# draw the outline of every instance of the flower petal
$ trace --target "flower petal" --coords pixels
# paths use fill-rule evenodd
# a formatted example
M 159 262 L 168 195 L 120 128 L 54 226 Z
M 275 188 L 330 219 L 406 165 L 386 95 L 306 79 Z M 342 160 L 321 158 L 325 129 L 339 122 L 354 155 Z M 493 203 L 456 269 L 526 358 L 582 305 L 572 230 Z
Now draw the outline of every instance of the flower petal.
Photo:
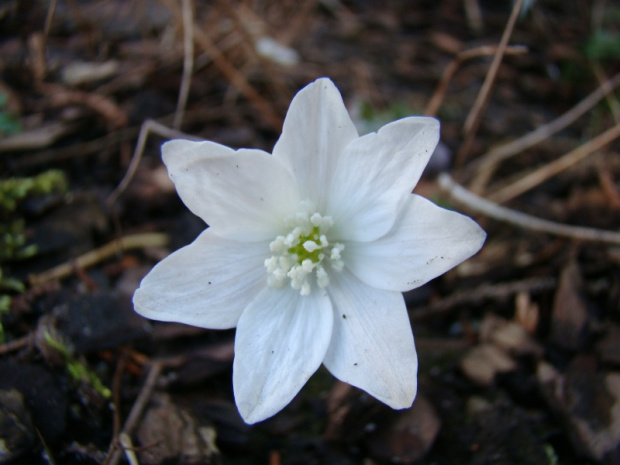
M 267 284 L 263 262 L 269 252 L 269 245 L 265 243 L 245 243 L 223 239 L 207 229 L 191 244 L 174 252 L 155 266 L 142 281 L 133 298 L 134 307 L 136 312 L 148 318 L 163 321 L 173 321 L 211 329 L 225 329 L 235 327 L 243 310 Z
M 439 139 L 439 123 L 436 119 L 427 117 L 408 117 L 383 126 L 378 132 L 366 135 L 350 143 L 338 159 L 329 188 L 327 213 L 337 220 L 335 233 L 345 240 L 369 241 L 378 238 L 389 231 L 397 217 L 400 210 L 418 181 Z
M 254 241 L 274 239 L 282 225 L 283 218 L 295 210 L 299 202 L 298 191 L 295 181 L 287 169 L 269 154 L 259 150 L 242 149 L 237 151 L 209 141 L 197 142 L 182 140 L 172 140 L 162 146 L 163 158 L 171 177 L 182 200 L 190 210 L 208 223 L 220 236 L 238 240 Z
M 331 303 L 326 293 L 316 290 L 307 296 L 301 296 L 299 291 L 288 288 L 266 288 L 248 307 L 239 320 L 235 342 L 235 356 L 233 368 L 233 384 L 236 403 L 243 418 L 248 424 L 262 421 L 278 412 L 291 401 L 322 362 L 332 334 L 333 318 Z
M 332 340 L 326 355 L 324 363 L 331 373 L 340 380 L 360 388 L 393 408 L 400 409 L 411 406 L 417 390 L 417 356 L 409 320 L 403 297 L 401 293 L 379 290 L 367 286 L 345 270 L 340 273 L 333 273 L 330 277 L 332 281 L 328 289 L 334 309 L 335 316 Z
M 483 245 L 486 235 L 479 225 L 471 219 L 459 213 L 441 208 L 424 198 L 417 195 L 411 194 L 392 230 L 384 236 L 372 242 L 350 242 L 346 244 L 344 260 L 348 269 L 362 281 L 370 286 L 382 289 L 403 292 L 420 286 L 451 269 L 476 253 Z
M 302 199 L 312 200 L 320 211 L 324 208 L 326 187 L 339 155 L 347 144 L 358 137 L 357 131 L 349 115 L 338 90 L 330 79 L 322 78 L 310 84 L 298 92 L 290 104 L 284 123 L 282 133 L 273 150 L 273 155 L 284 163 L 298 179 Z

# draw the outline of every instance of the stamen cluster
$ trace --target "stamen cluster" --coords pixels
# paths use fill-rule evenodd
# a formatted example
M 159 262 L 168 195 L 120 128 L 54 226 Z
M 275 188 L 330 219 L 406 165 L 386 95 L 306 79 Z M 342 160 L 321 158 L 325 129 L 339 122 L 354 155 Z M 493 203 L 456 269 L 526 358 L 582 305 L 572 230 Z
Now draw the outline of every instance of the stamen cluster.
M 333 225 L 333 219 L 329 216 L 323 216 L 317 212 L 312 203 L 308 201 L 300 202 L 297 213 L 286 218 L 285 226 L 291 230 L 286 236 L 282 235 L 278 236 L 270 244 L 270 251 L 274 254 L 263 263 L 269 274 L 268 284 L 273 287 L 281 287 L 289 278 L 291 287 L 300 291 L 300 295 L 309 295 L 312 287 L 311 281 L 313 276 L 320 289 L 328 286 L 330 281 L 325 265 L 338 272 L 342 270 L 344 266 L 341 255 L 345 245 L 341 243 L 330 244 L 326 234 Z

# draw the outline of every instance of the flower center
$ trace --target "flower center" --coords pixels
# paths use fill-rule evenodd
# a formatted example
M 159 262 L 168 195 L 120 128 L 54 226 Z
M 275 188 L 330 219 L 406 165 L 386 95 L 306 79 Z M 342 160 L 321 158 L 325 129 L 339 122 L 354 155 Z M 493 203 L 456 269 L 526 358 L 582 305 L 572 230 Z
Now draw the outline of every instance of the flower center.
M 299 290 L 301 295 L 309 295 L 312 288 L 312 281 L 315 280 L 317 286 L 324 289 L 329 283 L 329 277 L 325 267 L 340 272 L 344 266 L 341 255 L 345 245 L 338 243 L 330 244 L 326 234 L 333 225 L 333 219 L 329 216 L 323 216 L 315 210 L 314 205 L 308 201 L 302 201 L 299 207 L 297 213 L 286 218 L 284 223 L 290 230 L 289 234 L 277 236 L 270 244 L 270 250 L 274 254 L 263 263 L 269 275 L 268 280 L 269 285 L 273 287 L 281 287 L 288 279 L 292 288 Z

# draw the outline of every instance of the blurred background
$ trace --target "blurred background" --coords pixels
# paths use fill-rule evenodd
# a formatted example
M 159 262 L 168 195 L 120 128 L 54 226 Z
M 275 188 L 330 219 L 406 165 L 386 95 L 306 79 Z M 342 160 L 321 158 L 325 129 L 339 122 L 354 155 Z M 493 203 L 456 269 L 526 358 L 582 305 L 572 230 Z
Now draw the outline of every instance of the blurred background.
M 0 436 L 6 447 L 0 451 L 0 463 L 385 464 L 620 464 L 620 162 L 616 138 L 620 136 L 620 5 L 610 0 L 432 0 L 281 0 L 1 0 L 0 11 Z M 185 134 L 234 147 L 273 148 L 290 100 L 301 87 L 324 75 L 336 82 L 361 135 L 403 116 L 427 114 L 441 119 L 442 139 L 416 192 L 443 206 L 472 215 L 490 235 L 480 253 L 456 269 L 406 296 L 420 358 L 419 396 L 410 410 L 395 412 L 320 369 L 291 405 L 271 420 L 250 428 L 239 418 L 231 395 L 232 331 L 210 331 L 144 320 L 133 313 L 130 299 L 142 276 L 162 257 L 193 240 L 206 226 L 181 204 L 162 164 L 159 148 L 164 140 Z M 448 183 L 437 183 L 439 173 L 449 173 Z M 455 183 L 467 189 L 464 195 L 453 190 Z

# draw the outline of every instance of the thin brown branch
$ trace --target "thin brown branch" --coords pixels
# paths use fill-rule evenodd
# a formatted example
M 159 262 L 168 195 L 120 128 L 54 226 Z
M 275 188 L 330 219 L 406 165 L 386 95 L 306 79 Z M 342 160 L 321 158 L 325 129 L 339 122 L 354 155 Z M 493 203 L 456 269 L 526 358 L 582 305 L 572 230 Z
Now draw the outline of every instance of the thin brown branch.
M 576 240 L 606 243 L 620 245 L 620 233 L 616 232 L 585 227 L 567 225 L 550 221 L 506 208 L 482 198 L 474 194 L 455 182 L 447 173 L 442 173 L 439 177 L 439 186 L 455 200 L 474 211 L 499 221 L 503 221 L 525 229 L 552 234 Z
M 256 46 L 257 41 L 266 33 L 266 27 L 261 18 L 253 14 L 251 9 L 240 7 L 233 7 L 229 0 L 218 0 L 218 5 L 222 10 L 232 21 L 236 30 L 242 39 L 241 43 L 248 55 L 259 64 L 268 77 L 268 81 L 280 97 L 284 97 L 288 102 L 290 99 L 290 92 L 283 78 L 283 74 L 274 63 L 271 59 L 265 57 L 258 52 Z
M 473 192 L 481 193 L 494 171 L 496 166 L 500 163 L 532 147 L 568 126 L 592 108 L 603 98 L 620 85 L 620 73 L 609 80 L 600 85 L 597 89 L 565 113 L 554 120 L 515 140 L 490 151 L 467 165 L 466 171 L 477 172 L 470 185 Z
M 460 52 L 455 57 L 445 69 L 437 86 L 424 112 L 428 116 L 436 116 L 439 109 L 442 103 L 449 84 L 456 72 L 463 63 L 476 58 L 493 55 L 497 53 L 498 46 L 482 46 Z M 527 46 L 508 46 L 505 51 L 505 55 L 514 55 L 527 53 Z
M 523 0 L 518 0 L 514 3 L 513 8 L 490 67 L 476 100 L 465 122 L 463 130 L 465 135 L 465 139 L 458 152 L 455 161 L 457 166 L 461 166 L 469 153 L 484 111 L 487 105 L 493 85 L 507 46 L 523 3 Z
M 74 104 L 83 105 L 93 110 L 105 118 L 111 127 L 116 128 L 120 128 L 126 126 L 128 122 L 128 118 L 126 112 L 112 100 L 106 96 L 95 93 L 89 93 L 66 88 L 62 85 L 47 83 L 40 83 L 36 88 L 48 97 L 52 105 L 61 106 L 76 105 Z
M 44 46 L 50 31 L 53 18 L 57 2 L 57 0 L 50 0 L 49 6 L 47 12 L 45 20 L 43 34 Z
M 91 141 L 78 143 L 68 146 L 38 151 L 34 153 L 25 153 L 19 158 L 12 161 L 12 166 L 17 168 L 30 167 L 34 165 L 61 161 L 73 158 L 84 157 L 100 153 L 103 148 L 107 148 L 137 137 L 143 128 L 144 123 L 140 127 L 136 126 L 123 128 Z M 226 117 L 231 113 L 231 109 L 223 106 L 204 108 L 198 108 L 185 111 L 184 120 L 187 124 L 188 121 L 204 124 L 211 121 L 217 121 Z M 171 138 L 183 138 L 191 140 L 203 140 L 196 136 L 176 131 L 164 125 L 173 123 L 174 113 L 153 120 L 144 121 L 152 127 L 148 129 L 158 134 L 167 131 L 167 133 L 172 134 Z M 249 104 L 242 104 L 234 107 L 235 114 L 248 114 L 254 110 Z M 3 141 L 7 141 L 9 137 L 0 141 L 0 147 Z M 154 123 L 147 123 L 148 121 L 153 121 Z M 3 147 L 0 148 L 1 153 Z
M 620 122 L 613 127 L 591 140 L 559 158 L 539 168 L 533 172 L 520 178 L 513 183 L 487 196 L 487 200 L 498 203 L 504 203 L 528 191 L 554 176 L 565 170 L 594 153 L 620 136 Z
M 261 114 L 267 123 L 276 131 L 281 131 L 283 120 L 274 110 L 267 100 L 262 97 L 247 81 L 244 76 L 240 73 L 220 51 L 207 35 L 204 32 L 196 30 L 195 39 L 211 58 L 214 64 L 226 77 L 255 107 Z
M 174 120 L 173 125 L 174 129 L 180 130 L 183 120 L 184 113 L 189 93 L 194 64 L 194 52 L 193 25 L 194 27 L 193 10 L 191 0 L 182 0 L 182 6 L 184 58 L 183 67 L 183 71 Z
M 4 355 L 11 352 L 22 349 L 34 343 L 34 332 L 18 339 L 13 340 L 9 342 L 1 344 L 0 347 L 0 355 Z
M 614 118 L 615 123 L 620 123 L 620 105 L 616 96 L 615 96 L 613 91 L 609 91 L 605 97 L 608 105 Z M 608 81 L 603 70 L 599 64 L 595 63 L 593 66 L 594 73 L 601 86 L 605 84 L 606 81 Z
M 39 274 L 30 276 L 29 281 L 32 286 L 38 286 L 48 282 L 62 279 L 73 274 L 76 268 L 88 268 L 121 252 L 133 249 L 148 247 L 160 247 L 164 246 L 168 243 L 169 239 L 168 235 L 161 233 L 146 233 L 124 236 L 101 247 L 88 252 L 69 262 L 61 264 L 49 270 Z
M 154 361 L 151 365 L 149 372 L 141 391 L 136 400 L 126 420 L 122 430 L 118 438 L 115 437 L 113 443 L 110 448 L 110 452 L 104 464 L 107 465 L 117 465 L 123 454 L 122 449 L 118 447 L 119 439 L 122 434 L 130 435 L 136 427 L 144 410 L 150 400 L 153 390 L 162 370 L 163 366 L 159 361 Z
M 170 128 L 153 120 L 147 120 L 142 124 L 131 161 L 123 178 L 115 190 L 111 193 L 106 202 L 110 208 L 129 185 L 137 170 L 142 157 L 149 134 L 152 132 L 161 136 L 167 139 L 179 138 L 191 140 L 202 140 L 199 138 Z
M 267 100 L 260 95 L 256 90 L 223 54 L 213 42 L 207 33 L 200 28 L 194 25 L 193 31 L 194 39 L 197 43 L 210 57 L 213 63 L 220 71 L 256 109 L 261 114 L 263 118 L 274 130 L 281 131 L 283 121 Z M 167 4 L 174 16 L 178 18 L 179 14 L 176 7 L 176 3 L 172 0 L 162 0 Z
M 119 434 L 119 441 L 125 453 L 125 456 L 130 465 L 140 465 L 136 454 L 134 450 L 134 446 L 130 436 L 127 433 L 123 432 Z

